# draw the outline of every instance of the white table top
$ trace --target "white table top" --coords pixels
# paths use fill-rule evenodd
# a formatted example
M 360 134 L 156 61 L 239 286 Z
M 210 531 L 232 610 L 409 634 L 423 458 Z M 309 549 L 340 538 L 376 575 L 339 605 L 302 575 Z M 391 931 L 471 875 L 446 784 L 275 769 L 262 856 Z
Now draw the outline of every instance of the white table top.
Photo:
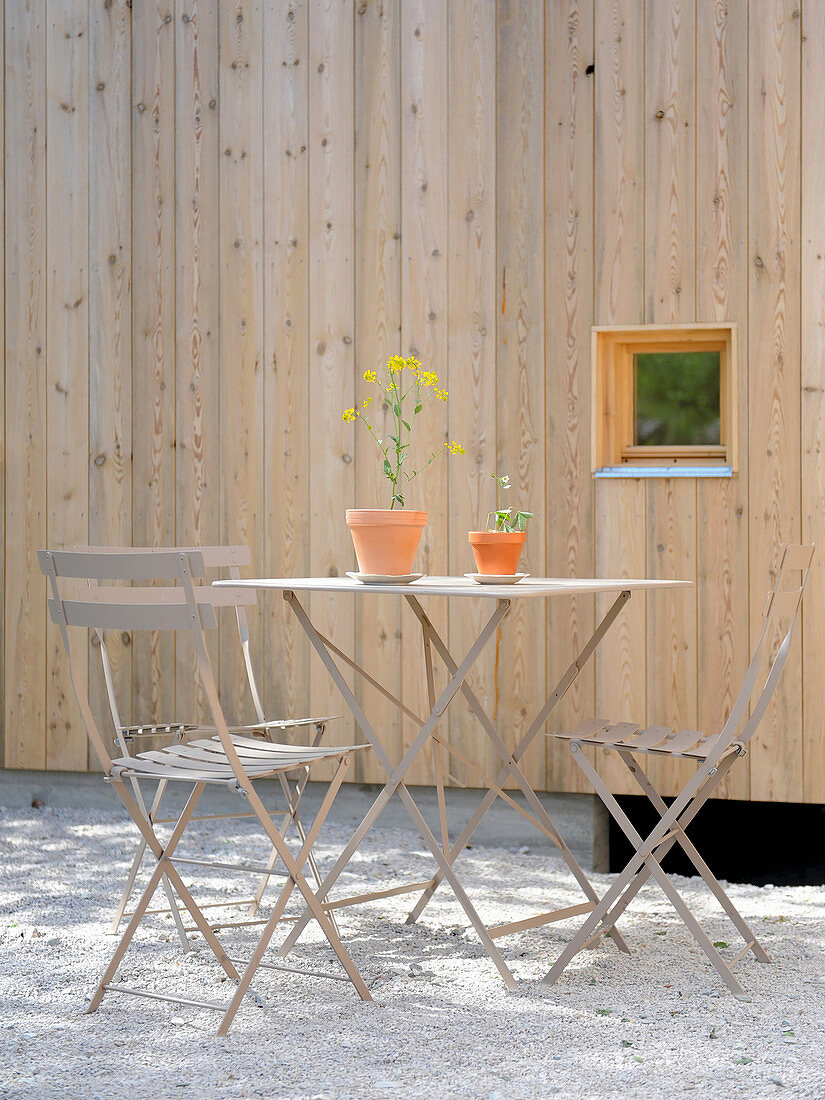
M 341 577 L 289 578 L 266 578 L 214 581 L 215 586 L 331 593 L 344 592 L 359 594 L 376 594 L 461 597 L 472 597 L 485 599 L 520 599 L 532 597 L 568 596 L 598 593 L 618 593 L 624 591 L 667 589 L 692 586 L 693 581 L 619 578 L 615 579 L 530 577 L 511 585 L 483 585 L 463 577 L 426 576 L 407 585 L 385 584 L 364 584 L 346 576 Z

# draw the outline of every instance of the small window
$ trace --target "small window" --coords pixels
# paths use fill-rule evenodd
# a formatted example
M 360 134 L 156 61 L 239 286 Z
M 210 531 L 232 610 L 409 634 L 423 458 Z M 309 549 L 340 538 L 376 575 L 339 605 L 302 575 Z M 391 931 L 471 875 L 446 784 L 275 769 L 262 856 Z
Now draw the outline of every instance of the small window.
M 720 466 L 731 472 L 736 469 L 735 360 L 735 325 L 650 326 L 593 328 L 593 470 L 633 466 Z

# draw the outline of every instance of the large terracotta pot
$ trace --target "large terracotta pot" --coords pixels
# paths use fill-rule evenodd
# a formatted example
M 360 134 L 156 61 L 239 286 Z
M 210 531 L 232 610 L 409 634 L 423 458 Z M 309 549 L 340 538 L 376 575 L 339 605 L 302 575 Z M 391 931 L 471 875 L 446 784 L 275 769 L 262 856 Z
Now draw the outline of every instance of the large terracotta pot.
M 475 559 L 478 573 L 486 575 L 511 575 L 516 573 L 522 549 L 526 539 L 526 532 L 482 531 L 470 531 L 468 535 Z
M 352 536 L 360 572 L 366 574 L 399 576 L 412 574 L 415 557 L 428 514 L 424 511 L 377 509 L 347 509 L 346 520 Z

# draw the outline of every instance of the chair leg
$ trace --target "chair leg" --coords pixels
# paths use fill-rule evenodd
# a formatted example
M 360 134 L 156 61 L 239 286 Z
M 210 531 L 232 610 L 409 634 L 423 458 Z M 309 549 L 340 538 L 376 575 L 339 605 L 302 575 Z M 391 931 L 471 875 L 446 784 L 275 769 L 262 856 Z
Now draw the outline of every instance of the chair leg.
M 239 980 L 236 990 L 218 1029 L 217 1035 L 226 1035 L 254 976 L 262 960 L 277 925 L 281 919 L 289 899 L 297 883 L 297 876 L 293 875 L 286 881 L 271 915 L 263 929 L 255 950 Z M 302 847 L 294 862 L 296 870 L 299 874 L 305 864 L 338 792 L 346 770 L 347 762 L 345 757 L 339 765 L 330 783 L 321 806 L 306 836 Z M 372 999 L 367 992 L 367 996 L 362 999 Z
M 274 823 L 267 813 L 255 789 L 251 785 L 246 794 L 250 804 L 266 833 L 284 864 L 290 877 L 305 899 L 307 907 L 304 914 L 305 919 L 313 919 L 317 921 L 351 981 L 363 1000 L 372 1000 L 370 993 L 334 928 L 319 898 L 306 881 Z M 343 771 L 349 766 L 349 757 L 343 757 L 336 776 L 339 784 L 343 777 Z
M 105 994 L 107 985 L 113 979 L 149 903 L 164 873 L 169 875 L 193 919 L 205 936 L 222 967 L 230 977 L 236 979 L 238 975 L 222 947 L 172 865 L 170 861 L 205 787 L 204 783 L 196 783 L 166 845 L 162 848 L 136 803 L 128 793 L 122 781 L 116 781 L 114 786 L 157 859 L 157 863 L 109 964 L 86 1011 L 91 1014 L 97 1010 Z
M 147 845 L 146 838 L 142 838 L 132 863 L 110 930 L 110 934 L 116 934 L 119 928 L 138 873 L 146 853 Z M 188 952 L 192 947 L 183 925 L 175 895 L 168 877 L 164 875 L 161 881 L 183 950 Z M 167 780 L 160 780 L 150 808 L 147 812 L 138 779 L 132 779 L 132 784 L 138 806 L 152 826 L 160 807 L 167 784 Z
M 744 997 L 744 990 L 709 939 L 699 923 L 667 876 L 650 850 L 652 837 L 658 828 L 645 841 L 634 827 L 587 757 L 580 750 L 576 755 L 577 761 L 606 806 L 629 839 L 637 847 L 637 856 L 641 851 L 650 871 L 724 982 L 735 996 Z M 631 874 L 635 873 L 634 860 L 630 861 L 623 875 L 631 868 Z M 666 808 L 664 818 L 671 815 L 671 809 Z M 545 980 L 550 981 L 550 973 Z
M 691 806 L 673 827 L 677 830 L 677 834 L 666 842 L 657 858 L 661 862 L 674 843 L 679 843 L 707 885 L 758 961 L 770 964 L 770 958 L 747 923 L 738 911 L 701 855 L 685 833 L 685 828 L 697 811 L 690 813 Z M 637 783 L 660 814 L 666 812 L 667 806 L 652 784 L 646 773 L 639 763 L 628 753 L 621 751 L 620 755 L 628 769 L 633 775 Z M 731 754 L 725 772 L 732 766 L 737 756 Z

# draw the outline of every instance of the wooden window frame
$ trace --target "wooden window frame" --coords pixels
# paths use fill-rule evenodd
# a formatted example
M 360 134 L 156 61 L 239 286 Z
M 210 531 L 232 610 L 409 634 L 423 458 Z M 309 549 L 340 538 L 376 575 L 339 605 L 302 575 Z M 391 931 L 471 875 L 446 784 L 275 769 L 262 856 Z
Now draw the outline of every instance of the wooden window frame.
M 735 474 L 738 468 L 737 327 L 735 323 L 699 323 L 682 325 L 593 326 L 592 331 L 592 470 L 658 466 L 720 466 Z M 718 351 L 720 355 L 720 445 L 674 446 L 635 445 L 634 400 L 634 355 L 642 353 L 675 353 L 693 351 Z

